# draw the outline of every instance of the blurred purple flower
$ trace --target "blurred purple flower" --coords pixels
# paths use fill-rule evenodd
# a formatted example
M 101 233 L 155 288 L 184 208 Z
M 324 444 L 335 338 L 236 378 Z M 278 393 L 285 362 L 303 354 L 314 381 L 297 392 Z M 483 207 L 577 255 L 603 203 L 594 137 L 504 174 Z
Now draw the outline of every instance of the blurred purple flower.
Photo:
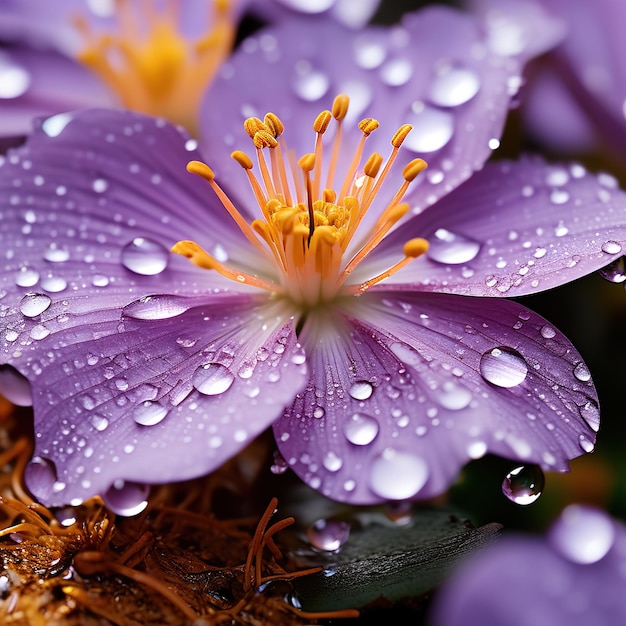
M 547 22 L 560 22 L 563 33 L 561 43 L 548 54 L 529 67 L 528 82 L 522 93 L 523 112 L 527 127 L 537 140 L 560 153 L 610 147 L 623 158 L 626 154 L 626 48 L 622 25 L 626 20 L 626 4 L 615 0 L 601 0 L 591 3 L 584 0 L 469 0 L 482 11 L 491 30 L 493 41 L 509 46 L 507 51 L 512 54 L 520 53 L 510 42 L 524 38 L 528 46 L 551 47 L 553 40 L 546 45 L 544 27 Z M 511 36 L 512 30 L 520 34 L 517 39 Z
M 201 98 L 231 51 L 239 18 L 248 7 L 273 22 L 288 19 L 292 9 L 310 14 L 331 13 L 335 18 L 355 25 L 365 21 L 377 7 L 377 0 L 358 3 L 350 0 L 328 0 L 312 2 L 305 0 L 198 0 L 143 2 L 136 0 L 59 0 L 52 3 L 40 0 L 4 0 L 0 6 L 0 38 L 13 45 L 0 49 L 0 136 L 18 136 L 29 132 L 33 117 L 65 112 L 91 106 L 120 106 L 162 117 L 184 125 L 192 134 L 197 131 L 198 108 Z
M 571 505 L 564 510 L 545 538 L 526 536 L 511 536 L 503 538 L 496 544 L 474 554 L 455 573 L 450 581 L 439 591 L 430 621 L 431 626 L 458 626 L 467 624 L 525 626 L 586 626 L 590 624 L 601 626 L 615 626 L 626 623 L 626 600 L 622 587 L 626 579 L 625 559 L 626 553 L 626 527 L 600 510 L 582 505 Z
M 27 472 L 28 487 L 46 504 L 62 504 L 107 491 L 109 500 L 146 496 L 136 484 L 179 480 L 210 472 L 272 423 L 283 459 L 310 485 L 332 498 L 359 503 L 433 496 L 445 490 L 466 460 L 491 452 L 564 472 L 569 459 L 592 449 L 599 420 L 597 397 L 588 370 L 572 344 L 546 321 L 520 304 L 497 298 L 539 292 L 587 274 L 620 257 L 626 241 L 626 198 L 609 176 L 589 174 L 579 165 L 548 165 L 540 160 L 494 163 L 479 170 L 498 143 L 519 65 L 489 52 L 474 19 L 443 7 L 416 13 L 394 29 L 371 28 L 357 34 L 332 23 L 295 22 L 251 37 L 225 67 L 203 108 L 203 155 L 183 132 L 162 121 L 130 112 L 97 110 L 44 120 L 22 148 L 10 152 L 0 170 L 1 242 L 5 258 L 0 276 L 1 388 L 15 400 L 28 404 L 30 380 L 35 416 L 36 454 Z M 243 152 L 242 121 L 259 150 L 259 167 L 252 171 Z M 289 179 L 290 195 L 303 202 L 299 210 L 277 210 Z M 215 168 L 215 175 L 201 162 L 189 167 L 210 182 L 184 172 L 187 162 L 204 160 Z M 336 99 L 331 112 L 319 112 L 338 92 L 351 95 Z M 317 212 L 314 230 L 307 227 L 310 209 Z M 168 252 L 172 245 L 195 263 Z M 265 122 L 253 118 L 272 110 Z

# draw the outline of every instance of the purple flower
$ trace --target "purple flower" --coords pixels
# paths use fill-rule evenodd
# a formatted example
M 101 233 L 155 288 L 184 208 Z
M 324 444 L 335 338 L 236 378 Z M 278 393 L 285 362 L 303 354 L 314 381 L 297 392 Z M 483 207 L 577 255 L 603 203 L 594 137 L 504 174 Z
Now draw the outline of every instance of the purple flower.
M 192 134 L 197 131 L 198 108 L 202 96 L 231 51 L 239 18 L 247 7 L 273 22 L 288 18 L 291 13 L 286 7 L 311 14 L 329 13 L 336 19 L 356 25 L 364 22 L 376 10 L 377 0 L 356 3 L 344 0 L 305 1 L 299 0 L 265 0 L 252 3 L 248 0 L 185 0 L 181 2 L 155 2 L 100 0 L 62 0 L 52 3 L 39 0 L 5 0 L 0 8 L 0 38 L 18 45 L 0 50 L 0 136 L 16 136 L 29 131 L 33 117 L 54 114 L 91 106 L 120 106 L 162 117 L 184 125 Z
M 502 539 L 496 544 L 474 554 L 439 592 L 430 623 L 434 626 L 455 626 L 468 623 L 489 626 L 505 624 L 513 626 L 538 625 L 554 625 L 583 626 L 591 623 L 606 626 L 622 624 L 626 621 L 626 601 L 623 591 L 623 583 L 626 578 L 624 559 L 626 552 L 626 529 L 622 523 L 611 519 L 606 513 L 588 506 L 572 505 L 565 509 L 550 530 L 546 538 L 513 535 Z
M 522 95 L 523 114 L 528 128 L 535 137 L 551 148 L 562 151 L 586 150 L 606 146 L 612 147 L 623 159 L 626 142 L 626 69 L 624 62 L 626 51 L 621 25 L 626 19 L 626 4 L 612 0 L 602 0 L 592 3 L 581 0 L 475 0 L 471 3 L 479 6 L 484 13 L 494 41 L 510 42 L 517 40 L 511 36 L 511 30 L 522 33 L 531 45 L 537 45 L 547 49 L 553 42 L 546 42 L 542 29 L 546 22 L 557 21 L 561 23 L 563 33 L 561 43 L 533 66 L 528 76 L 528 84 Z M 519 51 L 511 46 L 508 51 L 516 55 Z
M 491 452 L 563 472 L 569 459 L 592 449 L 599 420 L 597 397 L 583 360 L 567 339 L 536 313 L 498 296 L 530 294 L 575 279 L 618 259 L 626 242 L 626 199 L 610 177 L 592 175 L 578 165 L 556 166 L 538 160 L 492 163 L 477 173 L 497 142 L 508 108 L 510 80 L 520 69 L 514 62 L 489 53 L 475 20 L 451 10 L 436 7 L 413 15 L 401 27 L 351 32 L 335 24 L 298 23 L 263 32 L 243 43 L 204 104 L 202 157 L 186 134 L 163 121 L 130 112 L 94 110 L 42 122 L 24 146 L 10 153 L 0 171 L 1 242 L 5 257 L 1 275 L 2 390 L 27 404 L 30 381 L 35 416 L 36 454 L 27 472 L 28 487 L 46 504 L 60 504 L 107 492 L 109 500 L 140 484 L 173 481 L 210 472 L 272 423 L 283 458 L 306 482 L 332 498 L 359 503 L 433 496 L 445 490 L 466 460 Z M 258 150 L 256 166 L 244 152 Z

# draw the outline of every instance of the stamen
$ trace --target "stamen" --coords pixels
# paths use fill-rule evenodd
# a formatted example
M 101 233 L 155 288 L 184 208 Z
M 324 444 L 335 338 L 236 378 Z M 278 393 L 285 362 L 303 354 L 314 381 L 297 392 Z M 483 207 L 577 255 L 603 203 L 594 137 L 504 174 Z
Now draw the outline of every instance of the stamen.
M 332 109 L 332 115 L 337 122 L 337 128 L 333 145 L 326 183 L 326 188 L 332 188 L 334 181 L 334 174 L 336 169 L 340 150 L 342 135 L 342 122 L 347 114 L 349 106 L 349 97 L 343 93 L 334 98 Z

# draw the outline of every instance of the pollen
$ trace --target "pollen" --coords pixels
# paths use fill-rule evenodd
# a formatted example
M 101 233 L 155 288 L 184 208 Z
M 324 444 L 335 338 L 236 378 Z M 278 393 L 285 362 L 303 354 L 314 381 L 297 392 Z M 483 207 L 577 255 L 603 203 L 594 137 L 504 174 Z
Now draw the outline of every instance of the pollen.
M 380 207 L 381 189 L 389 184 L 392 168 L 403 142 L 413 127 L 407 124 L 401 126 L 391 137 L 391 151 L 387 159 L 375 152 L 365 159 L 363 155 L 368 137 L 379 128 L 379 120 L 367 118 L 357 123 L 362 139 L 346 160 L 341 130 L 350 104 L 346 94 L 335 97 L 332 110 L 319 113 L 312 124 L 315 138 L 312 152 L 294 158 L 283 138 L 285 126 L 276 114 L 268 113 L 263 120 L 251 117 L 244 122 L 244 129 L 254 146 L 259 175 L 254 174 L 253 159 L 239 149 L 230 155 L 244 170 L 258 203 L 259 217 L 249 224 L 216 181 L 212 170 L 204 163 L 192 160 L 186 169 L 207 181 L 237 225 L 250 242 L 268 260 L 267 267 L 275 269 L 262 276 L 220 263 L 193 241 L 179 241 L 171 250 L 182 255 L 201 268 L 214 270 L 227 278 L 272 292 L 278 297 L 287 298 L 303 311 L 328 303 L 339 297 L 361 294 L 394 274 L 428 250 L 428 242 L 421 238 L 410 238 L 398 252 L 399 260 L 385 271 L 366 280 L 355 281 L 352 276 L 356 269 L 364 270 L 364 261 L 409 212 L 409 205 L 402 201 L 409 187 L 427 166 L 422 159 L 412 159 L 403 167 L 399 187 L 385 191 L 384 198 L 390 198 Z M 328 145 L 323 139 L 333 121 L 337 125 Z M 375 219 L 364 220 L 369 211 L 375 211 Z
M 230 0 L 207 0 L 210 7 L 205 32 L 195 40 L 190 40 L 178 29 L 180 4 L 177 0 L 167 0 L 163 8 L 158 8 L 151 2 L 133 2 L 129 0 L 115 0 L 115 20 L 118 28 L 113 32 L 94 33 L 83 15 L 74 16 L 74 25 L 85 43 L 77 58 L 102 79 L 118 97 L 125 107 L 155 116 L 161 116 L 184 126 L 196 135 L 198 123 L 198 110 L 201 97 L 232 48 L 235 34 L 235 27 Z

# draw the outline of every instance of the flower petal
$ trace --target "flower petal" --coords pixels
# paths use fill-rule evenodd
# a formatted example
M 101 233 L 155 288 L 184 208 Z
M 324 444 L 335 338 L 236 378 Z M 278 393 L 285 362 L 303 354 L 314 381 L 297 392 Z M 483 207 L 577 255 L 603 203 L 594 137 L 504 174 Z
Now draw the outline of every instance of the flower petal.
M 496 162 L 488 165 L 464 185 L 390 235 L 372 256 L 372 272 L 390 266 L 392 251 L 397 255 L 405 241 L 413 236 L 425 237 L 431 244 L 428 253 L 394 275 L 390 283 L 411 283 L 421 290 L 485 296 L 515 296 L 542 291 L 569 282 L 604 267 L 626 252 L 626 194 L 618 188 L 617 182 L 611 175 L 587 173 L 581 165 L 549 165 L 539 159 L 527 159 L 517 162 Z
M 322 340 L 312 338 L 305 325 L 301 336 L 312 375 L 308 386 L 273 427 L 279 448 L 287 463 L 310 485 L 333 499 L 360 503 L 439 495 L 450 485 L 463 464 L 488 452 L 561 471 L 567 470 L 567 460 L 592 449 L 598 423 L 598 401 L 588 370 L 569 341 L 539 316 L 512 301 L 486 300 L 447 295 L 392 292 L 381 295 L 371 292 L 361 297 L 346 321 L 345 332 L 326 330 Z
M 4 262 L 0 269 L 0 336 L 4 339 L 0 361 L 5 363 L 18 345 L 25 349 L 32 344 L 31 332 L 35 326 L 54 324 L 58 315 L 67 316 L 124 306 L 134 299 L 155 293 L 186 294 L 206 293 L 227 282 L 215 273 L 200 269 L 169 250 L 178 240 L 194 238 L 211 253 L 225 255 L 240 249 L 239 259 L 253 258 L 249 265 L 258 267 L 263 260 L 249 255 L 250 247 L 205 182 L 185 171 L 186 162 L 199 156 L 188 136 L 165 122 L 133 113 L 103 109 L 73 114 L 61 114 L 43 121 L 25 146 L 11 152 L 0 169 L 0 213 L 2 217 L 0 241 Z
M 284 140 L 297 156 L 313 151 L 315 136 L 310 127 L 320 111 L 330 108 L 336 95 L 346 92 L 351 98 L 335 180 L 340 181 L 347 171 L 361 134 L 355 124 L 365 116 L 380 120 L 381 128 L 369 136 L 366 152 L 378 151 L 386 157 L 391 150 L 390 139 L 400 125 L 410 122 L 414 127 L 390 176 L 392 183 L 384 186 L 380 198 L 380 211 L 402 182 L 401 169 L 411 159 L 422 156 L 429 161 L 433 175 L 418 177 L 412 199 L 415 206 L 425 206 L 458 185 L 482 165 L 491 153 L 489 140 L 500 136 L 520 69 L 516 61 L 489 54 L 485 49 L 481 28 L 471 17 L 445 7 L 430 7 L 405 17 L 402 25 L 392 29 L 373 27 L 354 32 L 328 21 L 293 19 L 274 28 L 263 30 L 244 41 L 207 94 L 201 116 L 206 153 L 212 158 L 218 180 L 228 181 L 234 194 L 241 198 L 245 191 L 231 185 L 230 180 L 243 180 L 237 163 L 222 163 L 224 147 L 248 150 L 253 148 L 241 125 L 248 116 L 263 117 L 269 110 L 279 116 L 285 125 Z M 446 183 L 439 184 L 438 176 L 445 173 Z M 248 206 L 252 206 L 251 194 L 247 193 Z
M 134 308 L 82 316 L 81 324 L 67 331 L 61 331 L 41 341 L 36 355 L 14 360 L 16 366 L 32 381 L 35 416 L 35 457 L 27 474 L 27 484 L 36 497 L 50 506 L 64 504 L 106 491 L 117 480 L 152 484 L 186 479 L 205 474 L 233 455 L 274 421 L 284 406 L 306 382 L 303 352 L 298 347 L 291 321 L 269 310 L 264 301 L 244 295 L 218 298 L 204 297 L 204 302 L 169 318 L 153 319 L 140 316 L 142 302 Z

